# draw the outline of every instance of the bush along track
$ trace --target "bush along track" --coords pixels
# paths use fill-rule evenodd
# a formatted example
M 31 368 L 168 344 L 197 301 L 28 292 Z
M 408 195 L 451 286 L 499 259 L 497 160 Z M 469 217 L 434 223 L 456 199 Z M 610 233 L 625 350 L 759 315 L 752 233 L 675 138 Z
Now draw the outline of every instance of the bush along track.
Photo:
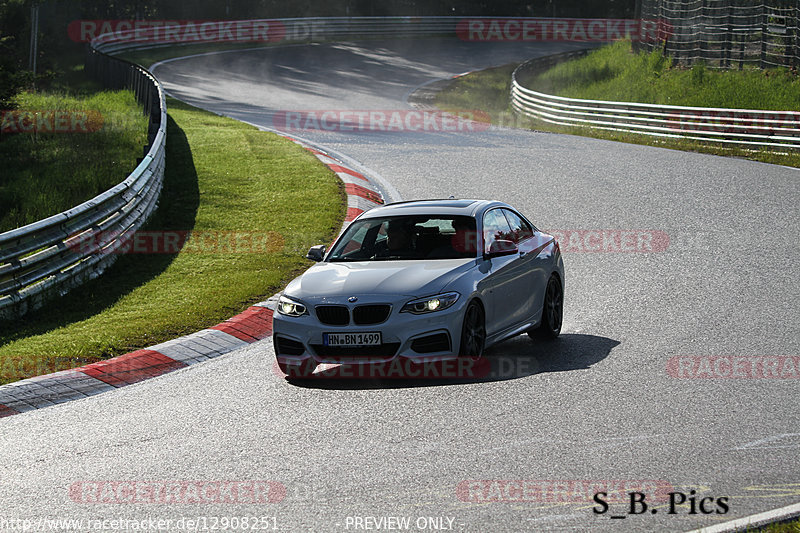
M 112 358 L 79 367 L 17 381 L 0 387 L 0 417 L 8 416 L 98 394 L 218 357 L 224 354 L 270 336 L 272 332 L 272 314 L 277 300 L 276 296 L 250 306 L 243 312 L 212 327 Z M 347 211 L 344 225 L 363 212 L 383 203 L 378 187 L 364 175 L 324 152 L 287 138 L 302 146 L 337 175 L 343 184 L 347 197 Z

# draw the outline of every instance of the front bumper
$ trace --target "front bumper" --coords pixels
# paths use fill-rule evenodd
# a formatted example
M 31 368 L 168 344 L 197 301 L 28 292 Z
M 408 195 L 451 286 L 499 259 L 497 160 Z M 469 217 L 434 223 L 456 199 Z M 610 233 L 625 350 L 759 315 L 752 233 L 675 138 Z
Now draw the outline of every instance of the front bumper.
M 304 365 L 310 360 L 318 364 L 341 364 L 356 365 L 389 362 L 400 357 L 422 363 L 449 360 L 457 358 L 463 321 L 463 314 L 466 302 L 460 299 L 454 305 L 444 310 L 425 314 L 399 313 L 403 303 L 391 302 L 392 308 L 388 318 L 380 324 L 364 325 L 331 326 L 321 323 L 311 304 L 308 315 L 298 317 L 288 317 L 275 312 L 273 320 L 273 339 L 275 346 L 276 357 L 279 363 L 293 365 Z M 381 332 L 382 346 L 355 348 L 335 348 L 323 346 L 323 333 L 366 333 Z M 359 305 L 363 304 L 388 303 L 377 299 L 370 301 L 360 301 Z M 347 305 L 351 310 L 355 305 L 338 302 L 339 305 Z

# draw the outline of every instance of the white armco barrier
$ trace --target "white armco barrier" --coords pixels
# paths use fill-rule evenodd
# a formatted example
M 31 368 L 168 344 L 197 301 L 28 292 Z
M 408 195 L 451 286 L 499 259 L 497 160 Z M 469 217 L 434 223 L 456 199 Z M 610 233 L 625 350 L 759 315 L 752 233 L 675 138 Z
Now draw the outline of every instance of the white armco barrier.
M 49 300 L 99 275 L 116 260 L 118 249 L 127 243 L 155 209 L 164 177 L 167 114 L 165 96 L 159 82 L 144 68 L 105 55 L 93 48 L 87 59 L 87 70 L 111 87 L 132 89 L 150 117 L 149 148 L 143 159 L 123 182 L 74 208 L 28 225 L 0 234 L 0 318 L 17 317 L 43 305 Z
M 544 70 L 560 62 L 584 55 L 586 50 L 533 59 L 521 65 L 512 73 L 511 100 L 513 109 L 518 113 L 557 125 L 583 127 L 654 136 L 681 138 L 719 143 L 787 149 L 800 149 L 800 111 L 776 111 L 676 106 L 578 99 L 555 96 L 535 91 L 521 85 L 520 78 L 524 72 L 530 73 Z

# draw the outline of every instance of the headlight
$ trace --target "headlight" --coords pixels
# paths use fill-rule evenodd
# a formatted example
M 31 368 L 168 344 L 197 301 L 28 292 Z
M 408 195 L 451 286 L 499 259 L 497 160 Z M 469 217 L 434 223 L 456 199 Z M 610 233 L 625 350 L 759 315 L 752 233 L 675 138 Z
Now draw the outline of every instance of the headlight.
M 454 292 L 413 300 L 405 304 L 400 312 L 409 312 L 415 314 L 422 314 L 439 311 L 447 308 L 453 305 L 459 299 L 459 294 Z
M 290 299 L 284 296 L 280 296 L 277 309 L 280 314 L 293 317 L 297 317 L 308 314 L 306 306 L 296 301 Z

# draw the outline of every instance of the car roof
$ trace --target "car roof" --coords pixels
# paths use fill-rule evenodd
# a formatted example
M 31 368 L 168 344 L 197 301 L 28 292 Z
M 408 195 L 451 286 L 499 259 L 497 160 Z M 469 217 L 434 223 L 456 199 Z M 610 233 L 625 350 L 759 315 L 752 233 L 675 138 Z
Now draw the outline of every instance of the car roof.
M 490 207 L 498 206 L 511 207 L 501 202 L 488 200 L 462 199 L 454 199 L 433 199 L 396 202 L 372 209 L 360 216 L 359 218 L 372 218 L 390 216 L 419 215 L 428 215 L 432 214 L 449 215 L 474 216 Z

